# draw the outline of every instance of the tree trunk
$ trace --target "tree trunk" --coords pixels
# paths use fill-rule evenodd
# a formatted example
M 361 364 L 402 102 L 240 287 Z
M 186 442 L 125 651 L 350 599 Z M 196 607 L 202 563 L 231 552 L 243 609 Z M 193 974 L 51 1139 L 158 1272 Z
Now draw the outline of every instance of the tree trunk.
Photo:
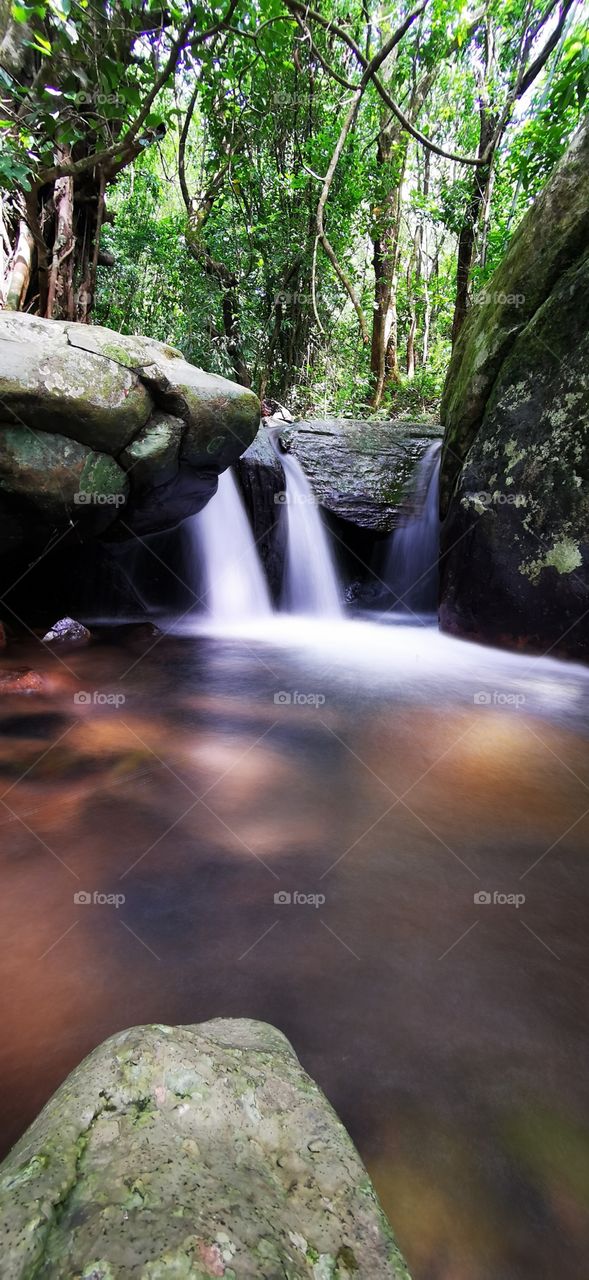
M 455 344 L 467 314 L 469 303 L 470 278 L 473 262 L 476 237 L 482 210 L 485 208 L 487 193 L 491 191 L 490 181 L 494 155 L 494 148 L 488 157 L 488 163 L 474 169 L 471 191 L 459 236 L 457 262 L 455 306 L 452 329 L 452 344 Z M 478 156 L 483 158 L 493 136 L 497 122 L 495 117 L 481 103 Z
M 34 240 L 31 232 L 25 221 L 21 219 L 19 226 L 19 234 L 15 252 L 9 267 L 4 304 L 7 310 L 17 311 L 21 308 L 28 291 L 31 275 L 34 251 Z
M 49 275 L 47 306 L 47 317 L 74 321 L 73 265 L 74 243 L 74 210 L 73 177 L 64 177 L 57 180 L 54 187 L 54 199 L 56 226 L 54 238 L 52 260 Z
M 378 139 L 377 162 L 384 168 L 391 165 L 394 146 L 401 146 L 402 150 L 396 165 L 395 182 L 387 192 L 382 204 L 373 209 L 377 229 L 373 236 L 374 296 L 370 366 L 371 384 L 370 405 L 376 409 L 380 407 L 386 384 L 399 380 L 397 345 L 397 311 L 396 300 L 398 284 L 402 186 L 407 158 L 407 139 L 399 140 L 398 135 L 389 129 L 382 131 Z

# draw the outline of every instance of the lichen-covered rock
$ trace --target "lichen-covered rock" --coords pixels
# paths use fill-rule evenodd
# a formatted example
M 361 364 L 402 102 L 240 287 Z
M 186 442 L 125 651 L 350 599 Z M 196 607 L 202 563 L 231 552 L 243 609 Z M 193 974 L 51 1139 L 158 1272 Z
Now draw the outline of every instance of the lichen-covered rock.
M 0 1168 L 0 1221 L 3 1241 L 2 1270 L 3 1280 L 23 1280 L 34 1275 L 49 1280 L 210 1280 L 300 1280 L 409 1280 L 407 1271 L 356 1150 L 322 1093 L 302 1069 L 285 1036 L 266 1024 L 230 1018 L 190 1027 L 139 1027 L 111 1037 L 66 1080 Z
M 38 431 L 57 431 L 99 451 L 117 454 L 144 425 L 151 412 L 151 401 L 147 389 L 132 372 L 112 360 L 69 346 L 66 324 L 45 321 L 58 327 L 56 336 L 29 324 L 30 316 L 3 312 L 0 316 L 0 400 L 11 416 Z
M 254 438 L 259 422 L 260 404 L 252 392 L 220 376 L 208 374 L 187 363 L 176 349 L 144 337 L 128 337 L 98 326 L 43 320 L 27 314 L 0 311 L 0 398 L 3 421 L 0 425 L 0 556 L 21 546 L 28 552 L 40 548 L 61 528 L 72 524 L 72 537 L 101 535 L 108 526 L 110 537 L 129 537 L 129 532 L 148 533 L 171 527 L 202 508 L 215 491 L 218 473 L 234 462 Z M 78 501 L 77 492 L 90 495 Z
M 454 633 L 505 645 L 589 658 L 589 128 L 588 124 L 579 134 L 536 203 L 523 220 L 500 268 L 486 287 L 487 302 L 474 306 L 461 334 L 449 373 L 442 410 L 445 429 L 441 492 L 443 516 L 440 620 L 445 629 Z

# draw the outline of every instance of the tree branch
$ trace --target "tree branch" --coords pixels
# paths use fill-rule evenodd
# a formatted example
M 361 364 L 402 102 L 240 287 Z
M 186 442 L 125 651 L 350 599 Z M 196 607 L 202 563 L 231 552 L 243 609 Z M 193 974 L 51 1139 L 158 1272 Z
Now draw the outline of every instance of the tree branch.
M 186 43 L 197 16 L 192 12 L 182 26 L 176 39 L 173 43 L 167 60 L 146 98 L 135 120 L 126 133 L 117 143 L 101 152 L 81 158 L 68 164 L 56 165 L 40 173 L 35 184 L 36 189 L 61 177 L 78 175 L 93 168 L 107 165 L 109 161 L 116 160 L 132 149 L 138 134 L 148 115 L 157 96 L 175 70 L 180 52 Z M 202 44 L 222 30 L 230 22 L 239 0 L 230 0 L 229 7 L 224 17 L 205 31 L 193 37 L 191 44 L 191 49 Z
M 364 74 L 371 67 L 368 78 L 372 81 L 377 91 L 404 129 L 427 150 L 458 163 L 478 167 L 485 162 L 478 157 L 468 157 L 447 151 L 426 137 L 414 126 L 395 101 L 375 72 L 391 51 L 393 37 L 385 44 L 380 52 L 383 56 L 377 54 L 371 63 L 365 57 L 355 42 L 345 30 L 298 0 L 286 0 L 287 5 L 295 14 L 300 13 L 316 22 L 329 32 L 334 34 L 346 43 L 364 69 Z M 402 35 L 412 21 L 420 14 L 425 5 L 421 5 L 403 24 Z

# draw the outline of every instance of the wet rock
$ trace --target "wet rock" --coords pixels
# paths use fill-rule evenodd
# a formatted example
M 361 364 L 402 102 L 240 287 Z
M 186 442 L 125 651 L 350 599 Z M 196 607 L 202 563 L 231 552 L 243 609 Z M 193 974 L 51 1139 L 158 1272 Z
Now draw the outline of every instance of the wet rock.
M 54 624 L 50 630 L 43 636 L 43 643 L 56 643 L 60 644 L 64 643 L 76 645 L 88 643 L 91 639 L 91 633 L 84 625 L 69 617 L 64 617 Z
M 408 1280 L 408 1273 L 362 1163 L 341 1123 L 280 1032 L 266 1024 L 228 1018 L 190 1027 L 139 1027 L 114 1036 L 97 1049 L 64 1083 L 0 1168 L 0 1211 L 4 1280 L 23 1280 L 34 1273 L 58 1280 L 65 1276 L 105 1276 L 124 1280 L 223 1277 L 229 1280 L 274 1280 L 278 1275 L 294 1280 Z
M 46 688 L 45 681 L 39 673 L 27 668 L 21 668 L 8 671 L 0 672 L 0 695 L 31 694 L 45 692 Z
M 342 419 L 311 420 L 288 423 L 276 416 L 265 419 L 251 447 L 240 458 L 237 469 L 260 555 L 275 595 L 279 591 L 283 572 L 285 529 L 280 516 L 284 501 L 285 481 L 282 467 L 271 443 L 270 434 L 276 431 L 282 444 L 298 458 L 319 502 L 329 515 L 341 519 L 339 545 L 346 544 L 346 534 L 359 530 L 366 543 L 357 547 L 351 563 L 371 559 L 371 536 L 381 537 L 396 526 L 404 509 L 405 487 L 416 463 L 433 439 L 440 437 L 439 427 L 403 422 L 371 422 Z
M 279 439 L 287 449 L 295 454 L 310 482 L 317 499 L 327 511 L 357 526 L 386 533 L 397 525 L 400 516 L 407 482 L 418 460 L 431 442 L 442 434 L 439 427 L 399 421 L 377 422 L 342 419 L 302 420 L 289 424 L 271 417 L 265 421 L 253 444 L 243 456 L 239 465 L 244 485 L 255 483 L 247 475 L 253 470 L 259 472 L 265 489 L 272 488 L 272 497 L 284 490 L 283 472 L 269 440 L 269 433 L 278 429 Z
M 453 633 L 509 646 L 589 658 L 589 231 L 589 123 L 584 126 L 516 232 L 504 260 L 485 290 L 485 300 L 472 306 L 452 360 L 441 410 L 445 429 L 441 484 L 442 524 L 441 625 Z

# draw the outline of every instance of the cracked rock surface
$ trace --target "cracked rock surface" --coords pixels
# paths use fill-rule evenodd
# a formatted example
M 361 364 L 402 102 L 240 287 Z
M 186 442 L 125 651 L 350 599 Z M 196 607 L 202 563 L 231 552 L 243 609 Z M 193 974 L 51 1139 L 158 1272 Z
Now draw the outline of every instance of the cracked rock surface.
M 176 349 L 147 338 L 125 336 L 101 327 L 41 319 L 25 314 L 4 312 L 0 314 L 0 552 L 23 545 L 33 549 L 73 522 L 80 537 L 108 536 L 123 537 L 166 529 L 201 509 L 215 490 L 218 472 L 233 464 L 254 438 L 259 424 L 260 405 L 254 393 L 228 380 L 192 367 Z
M 0 1206 L 3 1280 L 202 1280 L 216 1276 L 231 1280 L 409 1280 L 409 1275 L 357 1151 L 323 1094 L 303 1070 L 286 1037 L 268 1024 L 242 1019 L 222 1019 L 187 1027 L 145 1026 L 115 1035 L 93 1052 L 66 1080 L 0 1167 Z

